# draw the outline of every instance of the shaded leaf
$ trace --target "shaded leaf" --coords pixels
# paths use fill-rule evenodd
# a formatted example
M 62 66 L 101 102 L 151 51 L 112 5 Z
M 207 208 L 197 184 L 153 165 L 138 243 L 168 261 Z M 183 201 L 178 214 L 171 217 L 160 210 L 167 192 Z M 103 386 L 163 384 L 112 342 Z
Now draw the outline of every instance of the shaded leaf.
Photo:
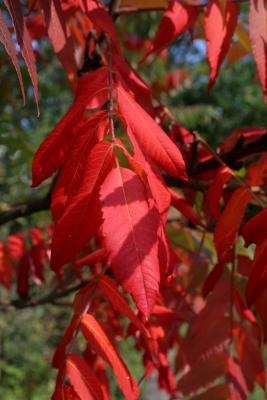
M 99 199 L 99 190 L 102 183 L 113 165 L 114 160 L 113 155 L 113 146 L 107 142 L 100 142 L 93 147 L 90 152 L 86 152 L 84 162 L 82 166 L 81 177 L 79 180 L 79 185 L 76 192 L 71 196 L 62 216 L 57 222 L 53 234 L 51 250 L 51 265 L 57 272 L 61 266 L 74 258 L 82 249 L 91 238 L 98 230 L 101 223 L 101 213 Z

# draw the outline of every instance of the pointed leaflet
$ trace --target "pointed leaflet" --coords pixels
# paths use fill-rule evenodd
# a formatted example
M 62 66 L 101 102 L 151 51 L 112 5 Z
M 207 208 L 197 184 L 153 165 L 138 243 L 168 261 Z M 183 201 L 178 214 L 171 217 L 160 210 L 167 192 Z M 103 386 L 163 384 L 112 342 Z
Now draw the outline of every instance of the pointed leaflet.
M 231 246 L 234 244 L 236 237 L 237 232 L 244 215 L 245 208 L 251 199 L 252 195 L 247 188 L 242 187 L 236 190 L 232 195 L 219 219 L 215 229 L 214 238 L 216 248 L 219 260 L 223 260 Z
M 254 244 L 259 245 L 266 239 L 266 231 L 265 231 L 267 224 L 267 208 L 265 208 L 256 215 L 245 224 L 241 232 L 243 237 L 244 237 L 246 246 L 248 246 L 252 243 L 256 243 Z
M 230 45 L 233 34 L 237 24 L 237 21 L 240 10 L 238 5 L 236 2 L 228 1 L 226 3 L 225 9 L 223 9 L 224 6 L 222 0 L 209 0 L 208 3 L 205 15 L 204 25 L 207 44 L 207 56 L 210 69 L 209 91 L 214 84 L 218 74 L 219 69 L 225 57 Z
M 128 126 L 127 132 L 134 149 L 134 156 L 132 159 L 134 163 L 138 163 L 147 175 L 147 179 L 149 186 L 149 190 L 151 190 L 153 198 L 163 223 L 166 224 L 169 209 L 171 196 L 160 174 L 159 170 L 152 161 L 143 150 L 141 145 L 137 141 L 130 128 Z M 130 162 L 129 157 L 126 156 L 130 165 L 131 165 L 131 160 Z
M 32 187 L 38 186 L 44 180 L 53 174 L 57 169 L 61 167 L 67 157 L 79 125 L 83 121 L 83 117 L 86 107 L 91 108 L 102 106 L 107 99 L 107 87 L 108 71 L 104 67 L 89 73 L 85 76 L 79 79 L 74 100 L 69 109 L 53 130 L 43 142 L 36 153 L 32 165 Z
M 246 381 L 248 388 L 252 391 L 256 382 L 265 390 L 265 367 L 260 348 L 249 334 L 248 331 L 243 328 L 238 334 L 237 339 L 236 348 L 241 369 Z
M 69 378 L 71 384 L 81 400 L 105 400 L 104 394 L 101 387 L 101 384 L 98 379 L 94 372 L 84 359 L 79 356 L 75 354 L 71 354 L 67 356 L 66 365 L 66 372 Z
M 191 28 L 196 21 L 199 12 L 198 7 L 188 6 L 176 0 L 172 0 L 169 4 L 168 9 L 164 13 L 157 32 L 156 37 L 152 45 L 152 47 L 146 55 L 145 58 L 147 58 L 152 52 L 161 50 L 168 45 L 173 41 L 180 35 L 186 31 Z
M 102 111 L 96 112 L 90 116 L 86 122 L 77 132 L 69 157 L 64 164 L 56 183 L 53 193 L 51 207 L 50 207 L 54 221 L 59 220 L 66 206 L 71 203 L 73 197 L 80 189 L 82 182 L 84 173 L 83 170 L 88 158 L 88 155 L 91 150 L 98 141 L 99 136 L 104 137 L 109 128 L 108 112 L 106 110 Z
M 112 368 L 115 375 L 117 379 L 118 384 L 127 400 L 136 400 L 139 394 L 139 390 L 134 379 L 121 358 L 120 357 L 117 351 L 108 338 L 99 323 L 95 319 L 92 315 L 88 314 L 83 316 L 80 326 L 82 332 L 84 336 L 88 341 L 93 350 L 99 355 L 101 355 L 109 364 Z
M 13 23 L 15 30 L 18 43 L 20 46 L 21 52 L 26 64 L 33 86 L 35 99 L 37 107 L 38 114 L 39 116 L 38 99 L 38 78 L 36 70 L 35 59 L 31 41 L 26 25 L 23 14 L 21 5 L 20 0 L 3 0 L 12 18 Z
M 118 105 L 119 111 L 131 129 L 136 139 L 151 159 L 160 167 L 171 175 L 178 177 L 181 179 L 186 179 L 185 165 L 181 154 L 179 150 L 167 135 L 154 120 L 150 117 L 126 90 L 118 81 L 117 89 L 118 93 Z
M 250 305 L 256 301 L 263 293 L 267 287 L 267 268 L 266 264 L 267 256 L 267 242 L 266 240 L 259 246 L 257 246 L 254 258 L 249 276 L 248 282 L 246 290 L 246 297 L 248 305 Z
M 223 187 L 230 179 L 234 174 L 230 168 L 226 166 L 224 166 L 220 168 L 216 174 L 211 186 L 209 188 L 207 193 L 207 197 L 209 208 L 211 212 L 212 216 L 218 219 L 219 218 L 221 214 L 220 207 L 220 200 L 222 193 Z
M 107 297 L 110 302 L 114 308 L 120 312 L 130 320 L 145 336 L 149 336 L 149 333 L 141 321 L 133 312 L 126 301 L 118 290 L 116 285 L 108 276 L 104 276 L 98 281 L 98 286 L 102 294 Z
M 41 0 L 41 5 L 43 9 L 45 18 L 46 28 L 47 26 L 48 35 L 54 50 L 63 66 L 67 74 L 68 78 L 71 83 L 73 88 L 75 87 L 76 72 L 77 68 L 75 60 L 75 55 L 74 46 L 69 28 L 65 21 L 63 12 L 60 0 Z
M 0 10 L 0 41 L 4 46 L 6 51 L 11 59 L 12 62 L 15 68 L 19 81 L 23 98 L 24 104 L 25 102 L 25 94 L 23 82 L 19 64 L 16 53 L 15 45 L 11 38 L 10 34 L 5 22 L 2 14 Z
M 261 83 L 262 88 L 265 102 L 267 102 L 267 15 L 266 0 L 250 0 L 249 25 L 249 34 L 251 43 L 252 51 L 256 64 L 259 78 Z
M 101 222 L 101 214 L 99 202 L 99 188 L 113 165 L 114 160 L 113 155 L 113 146 L 107 142 L 102 142 L 95 145 L 85 159 L 82 168 L 80 181 L 80 185 L 77 189 L 77 192 L 73 194 L 62 216 L 56 224 L 53 235 L 51 250 L 51 265 L 53 269 L 58 270 L 63 264 L 68 262 L 74 258 L 97 231 Z
M 76 314 L 74 314 L 70 322 L 65 330 L 64 334 L 57 347 L 53 356 L 52 363 L 53 368 L 57 368 L 59 369 L 64 365 L 65 361 L 66 351 L 75 333 L 79 326 L 80 319 L 80 315 Z
M 133 172 L 128 169 L 118 167 L 112 170 L 102 186 L 100 195 L 104 220 L 103 225 L 104 244 L 108 251 L 109 255 L 109 259 L 115 278 L 121 283 L 125 290 L 132 295 L 137 306 L 144 315 L 148 317 L 155 302 L 158 291 L 159 281 L 159 265 L 157 257 L 157 232 L 160 221 L 156 210 L 149 207 L 146 189 L 139 177 Z

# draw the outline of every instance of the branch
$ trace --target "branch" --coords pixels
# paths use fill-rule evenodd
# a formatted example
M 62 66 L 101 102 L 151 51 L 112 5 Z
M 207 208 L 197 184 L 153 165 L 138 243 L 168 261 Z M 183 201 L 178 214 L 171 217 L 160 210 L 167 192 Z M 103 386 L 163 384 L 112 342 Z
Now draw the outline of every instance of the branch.
M 109 6 L 109 13 L 113 19 L 116 19 L 116 14 L 118 9 L 120 5 L 121 0 L 111 0 Z
M 78 284 L 69 287 L 63 291 L 54 290 L 50 293 L 42 298 L 30 300 L 25 300 L 21 299 L 17 300 L 14 300 L 9 303 L 0 303 L 0 310 L 5 310 L 10 308 L 21 309 L 29 308 L 34 307 L 41 305 L 50 304 L 58 306 L 69 305 L 71 304 L 67 303 L 62 303 L 57 301 L 57 300 L 65 297 L 77 291 L 85 286 L 89 282 L 83 281 Z
M 25 201 L 25 202 L 18 204 L 13 205 L 7 210 L 0 213 L 0 225 L 2 225 L 13 220 L 18 218 L 27 216 L 40 211 L 47 210 L 49 209 L 50 203 L 50 192 L 49 194 L 42 198 L 33 198 L 35 199 L 30 198 Z
M 267 132 L 259 139 L 251 143 L 244 143 L 244 138 L 241 136 L 234 147 L 227 153 L 218 154 L 218 158 L 225 164 L 233 169 L 240 168 L 240 161 L 244 158 L 249 156 L 267 151 Z M 221 164 L 216 157 L 214 157 L 204 162 L 199 163 L 194 167 L 190 170 L 190 175 L 196 175 L 219 168 Z

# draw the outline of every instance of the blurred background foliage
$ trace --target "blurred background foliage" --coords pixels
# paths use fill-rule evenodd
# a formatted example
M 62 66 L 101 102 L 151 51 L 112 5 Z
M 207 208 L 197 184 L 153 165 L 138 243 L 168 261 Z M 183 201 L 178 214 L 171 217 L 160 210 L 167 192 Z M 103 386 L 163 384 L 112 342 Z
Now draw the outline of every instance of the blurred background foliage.
M 257 126 L 264 126 L 266 122 L 266 107 L 263 102 L 261 90 L 256 78 L 255 66 L 249 55 L 233 65 L 225 64 L 211 93 L 207 92 L 208 68 L 205 58 L 205 47 L 202 40 L 191 41 L 190 35 L 185 35 L 171 46 L 168 54 L 164 51 L 159 58 L 139 64 L 146 43 L 143 39 L 150 39 L 154 37 L 161 13 L 154 12 L 121 17 L 118 26 L 126 57 L 148 83 L 152 83 L 153 93 L 164 104 L 168 105 L 179 122 L 190 130 L 198 130 L 214 149 L 235 128 Z M 10 204 L 22 202 L 27 196 L 33 196 L 48 192 L 49 182 L 37 189 L 31 189 L 31 163 L 33 155 L 44 137 L 52 129 L 71 103 L 72 95 L 62 69 L 52 53 L 47 41 L 43 41 L 35 44 L 39 77 L 40 108 L 41 114 L 37 119 L 32 89 L 26 71 L 22 68 L 27 91 L 27 104 L 23 108 L 17 77 L 1 47 L 0 52 L 0 211 L 7 209 Z M 50 364 L 53 351 L 64 331 L 70 316 L 71 307 L 58 307 L 45 305 L 29 309 L 0 313 L 0 398 L 4 400 L 37 400 L 48 399 L 54 387 L 55 374 L 51 371 Z M 19 219 L 1 227 L 0 239 L 4 239 L 6 235 L 33 226 L 42 226 L 50 221 L 49 212 L 42 212 L 26 218 Z M 139 379 L 141 375 L 138 365 L 138 358 L 131 342 L 121 343 L 123 353 L 127 355 L 132 370 Z M 174 79 L 169 87 L 168 79 L 170 72 L 174 72 Z M 0 298 L 6 297 L 5 289 L 0 289 Z M 116 391 L 113 399 L 120 399 L 120 393 Z M 137 51 L 133 49 L 139 47 Z

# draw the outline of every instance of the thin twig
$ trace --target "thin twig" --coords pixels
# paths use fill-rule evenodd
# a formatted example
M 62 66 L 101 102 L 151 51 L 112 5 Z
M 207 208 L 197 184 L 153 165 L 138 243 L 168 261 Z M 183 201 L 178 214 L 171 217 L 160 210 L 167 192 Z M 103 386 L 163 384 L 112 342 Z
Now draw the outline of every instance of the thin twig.
M 85 286 L 88 282 L 89 281 L 83 281 L 78 284 L 71 286 L 66 289 L 62 291 L 54 290 L 48 294 L 41 298 L 37 299 L 23 300 L 24 299 L 14 300 L 8 303 L 0 303 L 0 310 L 4 310 L 12 308 L 18 309 L 22 309 L 35 307 L 41 305 L 49 304 L 56 305 L 61 305 L 62 307 L 62 303 L 58 303 L 57 300 L 65 297 L 77 291 Z

